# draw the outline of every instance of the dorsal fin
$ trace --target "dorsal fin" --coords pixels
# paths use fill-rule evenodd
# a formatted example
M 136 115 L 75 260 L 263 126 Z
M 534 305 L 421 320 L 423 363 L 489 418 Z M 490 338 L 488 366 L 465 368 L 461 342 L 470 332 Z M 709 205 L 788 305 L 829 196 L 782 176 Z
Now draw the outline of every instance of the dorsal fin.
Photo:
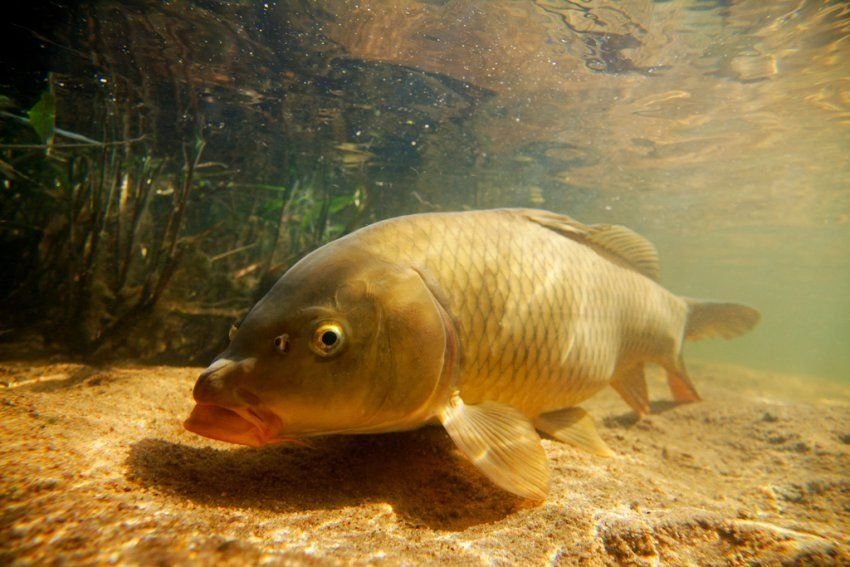
M 534 222 L 572 239 L 606 253 L 626 266 L 658 282 L 660 270 L 658 253 L 653 244 L 639 234 L 624 226 L 603 224 L 586 225 L 567 216 L 540 210 L 525 210 L 523 216 Z

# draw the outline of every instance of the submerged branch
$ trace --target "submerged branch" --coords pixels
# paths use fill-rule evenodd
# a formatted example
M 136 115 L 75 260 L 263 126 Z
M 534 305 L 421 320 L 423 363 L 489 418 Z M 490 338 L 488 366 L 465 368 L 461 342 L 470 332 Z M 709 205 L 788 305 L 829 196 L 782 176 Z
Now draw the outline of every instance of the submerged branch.
M 0 144 L 0 149 L 47 149 L 52 148 L 56 149 L 77 148 L 92 147 L 113 146 L 130 145 L 146 140 L 145 135 L 136 138 L 125 140 L 106 142 L 93 141 L 82 143 L 64 143 L 42 144 Z M 55 134 L 61 134 L 60 130 L 56 129 Z
M 58 144 L 54 143 L 44 144 L 1 144 L 0 148 L 7 149 L 34 149 L 57 148 L 72 148 L 98 146 L 102 146 L 125 145 L 135 143 L 145 139 L 145 135 L 136 138 L 109 142 L 103 142 L 89 138 L 81 134 L 54 127 L 53 134 L 74 140 L 80 143 L 72 143 Z M 10 118 L 27 125 L 31 125 L 31 121 L 27 118 L 5 111 L 0 110 L 0 116 Z
M 255 242 L 251 244 L 245 245 L 229 251 L 221 253 L 209 258 L 209 263 L 214 263 L 221 260 L 231 256 L 251 249 L 257 246 L 259 244 Z
M 153 311 L 179 264 L 180 252 L 177 245 L 182 241 L 180 236 L 186 204 L 194 182 L 194 172 L 201 159 L 205 145 L 204 140 L 198 140 L 193 158 L 184 152 L 185 163 L 182 183 L 179 191 L 175 191 L 174 202 L 144 282 L 135 303 L 115 319 L 96 337 L 91 346 L 91 354 L 98 355 L 109 345 L 118 343 L 127 335 L 132 327 L 131 321 Z
M 184 155 L 185 171 L 183 182 L 179 196 L 175 195 L 179 199 L 172 210 L 173 214 L 169 219 L 169 223 L 173 222 L 171 229 L 170 239 L 163 269 L 156 286 L 150 299 L 152 305 L 156 303 L 164 290 L 177 265 L 177 247 L 190 191 L 194 182 L 194 176 L 195 170 L 201 159 L 206 143 L 202 138 L 197 143 L 194 159 L 189 160 L 188 155 Z

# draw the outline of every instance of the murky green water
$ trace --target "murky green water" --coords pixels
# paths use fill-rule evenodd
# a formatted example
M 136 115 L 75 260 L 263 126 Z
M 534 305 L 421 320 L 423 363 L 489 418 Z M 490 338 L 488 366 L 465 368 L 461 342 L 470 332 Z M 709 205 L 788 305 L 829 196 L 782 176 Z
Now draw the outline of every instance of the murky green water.
M 671 288 L 685 295 L 732 298 L 757 306 L 764 315 L 761 323 L 752 334 L 733 341 L 714 341 L 689 345 L 687 352 L 696 357 L 740 363 L 757 368 L 782 372 L 817 375 L 847 383 L 850 379 L 850 357 L 847 352 L 850 333 L 850 266 L 847 261 L 848 233 L 845 227 L 773 227 L 767 226 L 720 233 L 711 231 L 684 240 L 679 237 L 658 239 L 659 247 L 668 260 L 665 279 Z
M 56 126 L 98 140 L 142 137 L 148 154 L 163 157 L 175 177 L 187 169 L 186 148 L 206 142 L 180 235 L 193 238 L 180 264 L 171 301 L 200 312 L 244 310 L 266 280 L 255 273 L 275 274 L 321 240 L 374 219 L 419 211 L 506 206 L 536 206 L 566 213 L 586 222 L 620 222 L 641 231 L 660 247 L 665 285 L 680 294 L 745 302 L 760 308 L 764 319 L 755 332 L 743 338 L 690 346 L 689 355 L 779 371 L 817 375 L 850 383 L 850 10 L 845 2 L 787 1 L 494 1 L 490 2 L 390 0 L 358 3 L 330 0 L 320 2 L 82 3 L 70 11 L 55 3 L 9 26 L 21 52 L 7 55 L 2 89 L 18 104 L 8 111 L 22 117 L 45 88 L 49 70 L 58 102 Z M 299 221 L 313 240 L 274 230 L 294 186 L 307 205 L 338 198 L 340 213 L 319 208 L 322 227 Z M 130 244 L 137 271 L 169 239 L 150 236 L 171 207 L 177 181 L 158 188 L 148 201 L 152 228 Z M 53 223 L 49 214 L 28 217 L 6 202 L 5 244 L 27 239 L 10 226 Z M 105 321 L 121 321 L 120 284 L 106 282 L 113 291 L 88 304 L 107 304 Z M 106 231 L 128 201 L 118 198 L 107 210 Z M 34 265 L 44 261 L 45 240 L 30 241 Z M 4 144 L 21 142 L 9 119 L 5 117 Z M 2 161 L 22 168 L 22 155 L 7 147 Z M 21 180 L 4 168 L 6 199 Z M 234 281 L 217 292 L 212 283 L 228 276 Z M 208 282 L 207 292 L 194 290 L 193 277 Z M 221 296 L 238 292 L 242 298 L 230 306 Z

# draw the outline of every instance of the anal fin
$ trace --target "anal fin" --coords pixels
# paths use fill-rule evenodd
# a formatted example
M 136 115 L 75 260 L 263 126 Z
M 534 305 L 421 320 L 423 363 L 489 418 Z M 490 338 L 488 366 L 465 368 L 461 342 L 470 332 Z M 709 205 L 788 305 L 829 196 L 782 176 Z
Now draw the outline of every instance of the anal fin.
M 446 430 L 460 451 L 494 483 L 505 490 L 523 497 L 538 500 L 544 499 L 548 491 L 550 476 L 547 458 L 537 433 L 526 416 L 511 406 L 494 402 L 485 402 L 474 405 L 466 405 L 456 393 L 439 417 Z
M 615 390 L 637 414 L 639 418 L 643 418 L 649 411 L 649 401 L 648 390 L 643 365 L 635 366 L 612 381 L 611 385 Z
M 597 455 L 609 457 L 615 454 L 599 435 L 592 418 L 586 411 L 578 407 L 572 407 L 542 414 L 535 419 L 534 424 L 536 428 L 558 440 Z
M 685 368 L 684 363 L 680 356 L 675 367 L 666 367 L 668 384 L 675 401 L 684 403 L 700 401 L 701 399 L 695 387 L 691 381 Z

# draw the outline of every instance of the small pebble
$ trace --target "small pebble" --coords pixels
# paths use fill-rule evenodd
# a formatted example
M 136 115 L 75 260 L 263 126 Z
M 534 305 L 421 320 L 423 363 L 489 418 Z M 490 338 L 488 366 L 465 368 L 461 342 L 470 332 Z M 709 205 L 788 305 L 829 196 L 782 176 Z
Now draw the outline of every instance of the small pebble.
M 772 444 L 780 444 L 785 442 L 789 440 L 789 436 L 779 433 L 774 433 L 767 436 L 767 441 Z

